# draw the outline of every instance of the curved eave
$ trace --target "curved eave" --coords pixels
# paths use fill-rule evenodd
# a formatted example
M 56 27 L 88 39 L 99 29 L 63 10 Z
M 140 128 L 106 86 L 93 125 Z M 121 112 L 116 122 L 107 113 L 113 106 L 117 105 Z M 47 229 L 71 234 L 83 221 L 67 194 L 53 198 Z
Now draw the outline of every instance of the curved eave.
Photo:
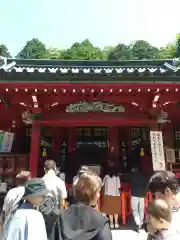
M 8 58 L 7 61 L 8 64 L 14 61 L 16 62 L 17 66 L 37 66 L 35 67 L 42 66 L 48 66 L 75 67 L 113 67 L 111 66 L 118 67 L 122 66 L 125 67 L 159 67 L 163 66 L 165 62 L 170 63 L 168 64 L 173 64 L 173 59 L 169 59 L 143 60 L 116 60 L 112 61 L 104 60 L 68 60 L 48 59 L 24 59 L 12 58 Z

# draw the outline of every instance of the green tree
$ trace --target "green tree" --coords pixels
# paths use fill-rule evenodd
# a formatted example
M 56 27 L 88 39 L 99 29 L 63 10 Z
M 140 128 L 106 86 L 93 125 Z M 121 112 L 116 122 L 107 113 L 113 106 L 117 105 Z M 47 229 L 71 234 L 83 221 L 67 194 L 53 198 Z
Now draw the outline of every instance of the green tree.
M 176 57 L 179 58 L 180 58 L 180 34 L 179 32 L 176 36 Z
M 0 56 L 7 57 L 11 57 L 7 47 L 5 46 L 7 45 L 1 44 L 0 47 Z
M 44 43 L 43 43 L 39 40 L 36 38 L 31 39 L 33 40 L 28 41 L 24 47 L 23 48 L 18 55 L 19 58 L 30 59 L 43 59 L 48 57 L 48 52 Z
M 119 44 L 115 47 L 111 49 L 108 55 L 108 60 L 131 60 L 132 58 L 132 53 L 130 47 L 122 43 L 120 44 Z
M 152 59 L 156 58 L 157 55 L 159 50 L 155 47 L 150 44 L 146 41 L 142 40 L 138 40 L 136 41 L 132 44 L 131 45 L 131 49 L 133 57 L 133 59 L 141 60 L 146 59 Z
M 77 42 L 72 45 L 71 48 L 70 48 L 66 50 L 62 53 L 62 59 L 64 59 L 69 60 L 67 59 L 76 60 L 103 60 L 105 56 L 104 55 L 103 51 L 99 48 L 94 46 L 88 39 L 87 39 L 79 43 Z
M 115 46 L 105 46 L 102 51 L 103 51 L 103 55 L 104 55 L 103 59 L 106 60 L 108 60 L 109 54 L 114 50 Z
M 51 48 L 47 49 L 47 58 L 50 59 L 61 59 L 61 56 L 63 52 L 63 50 L 60 50 L 56 48 Z
M 164 47 L 162 47 L 160 48 L 158 53 L 156 57 L 158 59 L 172 59 L 176 57 L 176 44 L 170 43 L 168 44 Z

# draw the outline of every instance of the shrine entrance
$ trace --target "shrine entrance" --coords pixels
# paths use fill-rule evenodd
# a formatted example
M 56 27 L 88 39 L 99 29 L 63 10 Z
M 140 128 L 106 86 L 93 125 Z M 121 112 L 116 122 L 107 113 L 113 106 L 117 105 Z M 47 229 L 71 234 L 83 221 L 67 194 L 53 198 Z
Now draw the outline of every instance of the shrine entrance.
M 78 167 L 82 165 L 86 165 L 90 166 L 90 165 L 94 166 L 96 165 L 101 166 L 101 173 L 102 175 L 107 164 L 108 158 L 108 137 L 107 135 L 108 131 L 107 127 L 79 127 L 81 128 L 76 128 L 77 134 L 77 139 L 75 155 L 76 162 Z
M 52 142 L 52 151 L 58 166 L 61 166 L 61 170 L 67 173 L 69 180 L 74 176 L 81 165 L 96 165 L 101 166 L 100 172 L 103 176 L 107 170 L 108 160 L 115 162 L 119 171 L 128 172 L 130 164 L 126 163 L 129 158 L 129 154 L 126 154 L 126 147 L 120 145 L 123 140 L 124 133 L 120 133 L 118 129 L 130 128 L 134 125 L 140 127 L 152 124 L 152 120 L 141 118 L 123 117 L 118 113 L 113 113 L 91 112 L 85 113 L 81 112 L 79 113 L 67 113 L 55 119 L 49 118 L 45 118 L 41 120 L 34 121 L 34 125 L 38 124 L 42 127 L 49 127 L 53 129 Z M 31 146 L 31 156 L 34 151 L 34 142 L 31 138 L 32 145 Z M 128 148 L 127 151 L 131 150 L 131 144 L 127 144 Z M 125 140 L 130 139 L 129 133 Z M 35 166 L 31 165 L 32 172 Z M 39 152 L 37 152 L 37 159 L 39 156 Z M 40 133 L 35 135 L 40 137 Z M 37 131 L 36 127 L 34 131 Z M 122 164 L 122 158 L 124 163 Z

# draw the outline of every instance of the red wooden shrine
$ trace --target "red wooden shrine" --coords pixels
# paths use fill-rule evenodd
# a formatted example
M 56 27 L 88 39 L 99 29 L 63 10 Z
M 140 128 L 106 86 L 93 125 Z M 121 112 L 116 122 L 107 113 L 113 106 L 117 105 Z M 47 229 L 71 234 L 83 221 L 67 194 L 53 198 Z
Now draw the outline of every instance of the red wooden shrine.
M 16 167 L 11 167 L 11 171 L 5 172 L 3 167 L 6 162 L 6 154 L 2 154 L 0 163 L 1 175 L 15 174 L 21 168 L 27 168 L 27 156 L 29 156 L 29 168 L 33 176 L 37 176 L 40 164 L 43 158 L 43 151 L 47 151 L 46 147 L 41 147 L 41 142 L 50 140 L 50 157 L 56 157 L 60 152 L 61 145 L 63 141 L 67 143 L 67 148 L 68 158 L 74 161 L 77 148 L 78 136 L 77 132 L 79 128 L 101 128 L 105 127 L 107 131 L 106 142 L 107 140 L 107 159 L 112 158 L 119 162 L 122 162 L 121 150 L 126 151 L 129 158 L 136 139 L 133 140 L 133 129 L 146 129 L 146 131 L 155 130 L 159 129 L 163 131 L 163 136 L 164 146 L 170 149 L 168 157 L 170 162 L 174 157 L 177 169 L 173 171 L 179 171 L 177 166 L 180 158 L 178 154 L 180 134 L 178 135 L 180 128 L 179 122 L 180 114 L 178 110 L 180 99 L 179 93 L 180 89 L 179 70 L 175 72 L 167 67 L 163 61 L 117 61 L 113 62 L 107 61 L 69 61 L 37 60 L 7 59 L 0 62 L 0 130 L 15 132 L 15 138 L 13 147 L 10 157 L 13 154 Z M 144 158 L 148 159 L 145 165 L 151 166 L 151 154 L 149 150 L 144 149 Z M 140 143 L 140 149 L 149 144 L 149 135 L 144 143 Z M 166 167 L 174 169 L 174 165 L 168 163 Z M 157 123 L 159 118 L 162 118 L 162 124 Z M 47 136 L 43 139 L 42 140 L 45 131 Z M 170 59 L 167 63 L 174 64 Z M 23 154 L 24 160 L 21 159 Z M 164 113 L 168 114 L 164 117 Z

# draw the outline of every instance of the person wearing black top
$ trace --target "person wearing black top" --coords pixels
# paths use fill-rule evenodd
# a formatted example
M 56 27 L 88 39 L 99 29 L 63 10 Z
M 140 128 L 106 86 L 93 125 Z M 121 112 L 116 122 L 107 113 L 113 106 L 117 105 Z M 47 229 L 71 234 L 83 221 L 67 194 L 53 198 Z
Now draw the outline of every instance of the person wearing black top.
M 62 211 L 60 215 L 60 222 L 59 222 L 61 230 L 61 237 L 59 240 L 67 239 L 76 240 L 112 240 L 112 236 L 108 220 L 108 218 L 102 215 L 102 213 L 96 210 L 96 204 L 98 199 L 102 184 L 101 179 L 97 175 L 90 171 L 86 171 L 80 176 L 77 182 L 74 186 L 74 192 L 76 203 L 70 206 L 69 209 Z
M 102 215 L 102 213 L 96 210 L 97 199 L 99 198 L 99 194 L 101 189 L 102 183 L 101 179 L 95 174 L 91 171 L 86 168 L 86 171 L 82 172 L 83 169 L 80 170 L 81 172 L 76 183 L 73 188 L 73 191 L 75 199 L 75 203 L 70 206 L 66 210 L 62 209 L 57 209 L 54 203 L 51 198 L 46 198 L 43 204 L 38 208 L 43 215 L 45 221 L 48 240 L 112 240 L 112 236 L 109 224 L 108 218 Z
M 140 172 L 138 168 L 134 168 L 132 169 L 131 178 L 131 183 L 132 191 L 131 204 L 133 216 L 137 229 L 138 230 L 140 229 L 143 224 L 144 218 L 144 209 L 145 205 L 144 204 L 144 200 L 146 188 L 146 180 L 144 174 L 141 172 Z

